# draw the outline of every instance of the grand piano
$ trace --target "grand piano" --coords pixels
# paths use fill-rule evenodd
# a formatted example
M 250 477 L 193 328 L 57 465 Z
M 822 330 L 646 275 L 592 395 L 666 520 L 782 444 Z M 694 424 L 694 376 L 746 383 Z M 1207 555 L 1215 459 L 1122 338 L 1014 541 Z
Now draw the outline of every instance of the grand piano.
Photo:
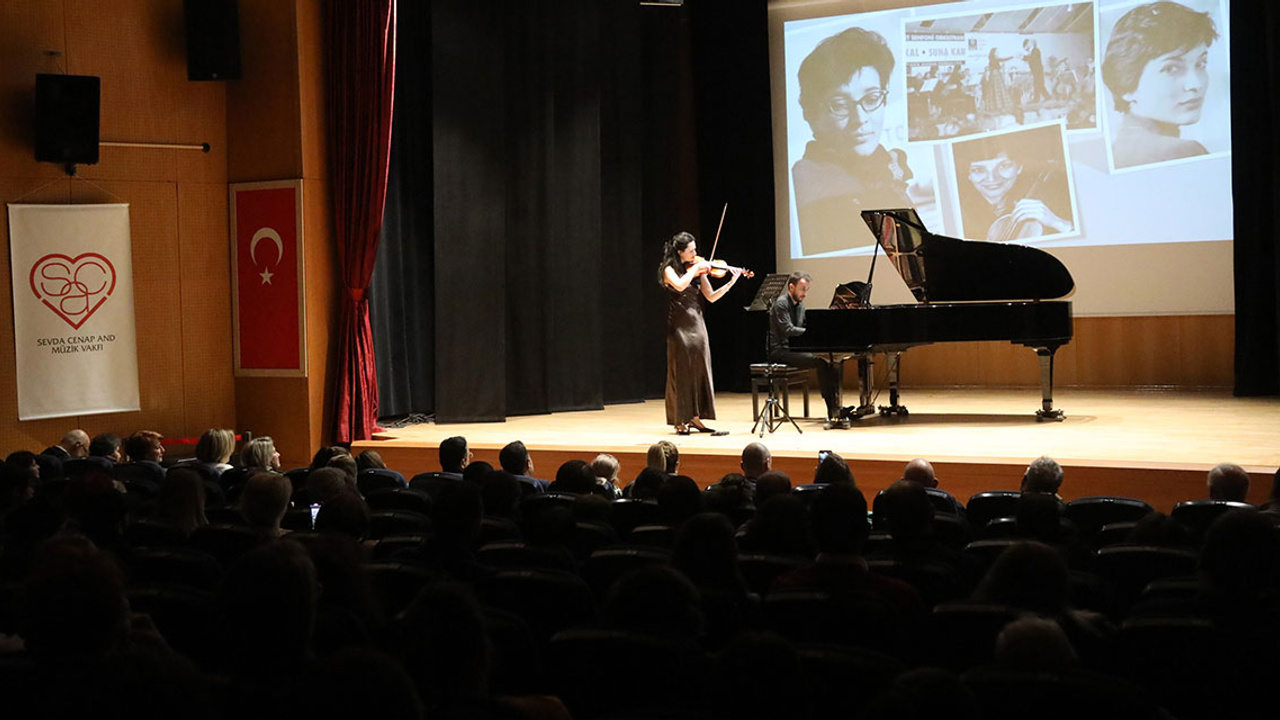
M 929 233 L 913 209 L 862 210 L 862 215 L 886 256 L 920 304 L 868 305 L 862 297 L 850 309 L 808 310 L 805 333 L 790 340 L 791 349 L 825 355 L 835 363 L 857 357 L 861 385 L 859 405 L 845 409 L 846 422 L 875 412 L 872 364 L 874 355 L 886 356 L 891 404 L 878 408 L 881 414 L 907 414 L 907 408 L 899 403 L 899 367 L 902 353 L 912 347 L 940 342 L 973 341 L 1007 341 L 1032 348 L 1040 361 L 1042 402 L 1035 415 L 1039 419 L 1063 420 L 1065 416 L 1052 402 L 1054 354 L 1073 337 L 1071 302 L 1057 300 L 1074 292 L 1074 281 L 1065 266 L 1052 255 L 1032 247 L 957 239 Z

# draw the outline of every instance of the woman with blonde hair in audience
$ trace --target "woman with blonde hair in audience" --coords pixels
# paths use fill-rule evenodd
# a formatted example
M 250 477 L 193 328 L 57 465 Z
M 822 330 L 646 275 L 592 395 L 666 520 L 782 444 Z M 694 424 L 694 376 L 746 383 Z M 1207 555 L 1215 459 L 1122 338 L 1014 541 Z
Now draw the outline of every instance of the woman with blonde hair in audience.
M 279 537 L 289 532 L 281 528 L 281 522 L 289 507 L 292 493 L 292 486 L 288 478 L 278 473 L 263 471 L 251 475 L 240 497 L 239 504 L 241 514 L 250 527 L 272 537 Z
M 201 435 L 196 445 L 195 452 L 196 462 L 211 469 L 216 477 L 231 467 L 230 460 L 235 448 L 235 434 L 233 430 L 227 429 L 208 429 Z
M 184 535 L 188 536 L 197 528 L 208 524 L 205 512 L 206 493 L 203 477 L 193 469 L 177 466 L 168 473 L 164 482 L 160 486 L 154 519 L 180 529 Z
M 267 471 L 277 471 L 281 468 L 280 456 L 270 436 L 260 436 L 252 439 L 243 449 L 241 453 L 241 459 L 243 467 Z
M 590 466 L 596 478 L 602 494 L 614 499 L 621 497 L 621 490 L 619 477 L 620 463 L 616 457 L 610 454 L 603 453 L 596 456 Z

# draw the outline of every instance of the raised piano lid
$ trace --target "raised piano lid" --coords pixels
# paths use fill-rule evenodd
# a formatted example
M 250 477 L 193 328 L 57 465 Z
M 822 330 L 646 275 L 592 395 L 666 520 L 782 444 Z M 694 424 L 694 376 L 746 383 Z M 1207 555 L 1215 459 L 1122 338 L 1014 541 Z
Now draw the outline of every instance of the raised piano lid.
M 865 210 L 860 213 L 885 253 L 918 301 L 923 303 L 934 302 L 1048 300 L 1066 297 L 1074 291 L 1074 282 L 1067 268 L 1055 257 L 1040 249 L 1018 245 L 956 239 L 931 233 L 923 224 L 913 208 Z

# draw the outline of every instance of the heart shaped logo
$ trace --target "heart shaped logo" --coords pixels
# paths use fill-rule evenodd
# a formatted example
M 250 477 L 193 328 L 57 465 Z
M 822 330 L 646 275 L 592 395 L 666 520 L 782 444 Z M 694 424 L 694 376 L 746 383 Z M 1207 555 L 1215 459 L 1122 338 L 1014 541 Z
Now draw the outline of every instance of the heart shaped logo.
M 116 285 L 116 272 L 111 262 L 105 257 L 96 253 L 86 253 L 73 258 L 60 254 L 49 254 L 37 260 L 30 269 L 30 284 L 34 295 L 73 329 L 79 329 L 111 295 Z

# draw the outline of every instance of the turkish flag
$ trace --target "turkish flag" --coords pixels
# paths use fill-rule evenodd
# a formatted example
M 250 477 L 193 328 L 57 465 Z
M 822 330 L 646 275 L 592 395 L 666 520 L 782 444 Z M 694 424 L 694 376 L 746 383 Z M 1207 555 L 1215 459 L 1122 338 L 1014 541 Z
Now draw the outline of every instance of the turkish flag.
M 251 371 L 292 371 L 299 374 L 304 372 L 303 353 L 300 242 L 300 182 L 289 181 L 287 187 L 269 187 L 233 188 L 234 235 L 237 296 L 237 369 Z

